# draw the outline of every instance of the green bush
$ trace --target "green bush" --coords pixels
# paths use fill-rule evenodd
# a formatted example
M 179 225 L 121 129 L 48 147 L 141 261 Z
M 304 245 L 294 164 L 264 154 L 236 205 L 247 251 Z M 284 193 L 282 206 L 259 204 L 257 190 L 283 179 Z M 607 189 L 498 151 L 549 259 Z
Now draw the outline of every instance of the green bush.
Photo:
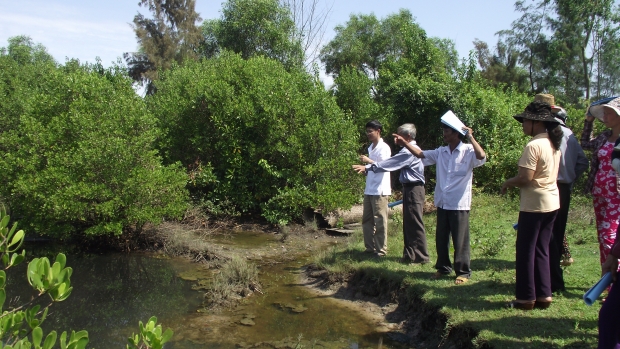
M 7 126 L 0 131 L 0 146 L 3 156 L 0 160 L 1 182 L 0 194 L 9 204 L 13 212 L 22 218 L 34 231 L 59 236 L 79 233 L 94 234 L 121 233 L 125 227 L 139 227 L 146 222 L 161 222 L 163 217 L 180 217 L 186 208 L 187 194 L 185 188 L 187 177 L 177 163 L 163 166 L 153 144 L 159 133 L 155 119 L 148 111 L 144 102 L 134 91 L 125 71 L 118 67 L 103 69 L 100 65 L 84 66 L 72 60 L 62 67 L 48 62 L 22 64 L 7 55 L 0 56 L 0 125 Z
M 358 135 L 350 117 L 344 115 L 318 79 L 300 71 L 289 72 L 277 61 L 259 57 L 243 60 L 240 56 L 225 52 L 216 58 L 173 68 L 163 74 L 157 84 L 157 93 L 147 98 L 148 107 L 157 117 L 164 132 L 160 146 L 169 164 L 180 160 L 192 173 L 195 180 L 189 184 L 194 197 L 207 200 L 215 204 L 231 203 L 241 212 L 259 212 L 272 223 L 284 223 L 300 217 L 303 209 L 310 207 L 332 210 L 339 207 L 349 207 L 356 202 L 363 186 L 361 177 L 352 175 L 350 166 L 355 160 Z

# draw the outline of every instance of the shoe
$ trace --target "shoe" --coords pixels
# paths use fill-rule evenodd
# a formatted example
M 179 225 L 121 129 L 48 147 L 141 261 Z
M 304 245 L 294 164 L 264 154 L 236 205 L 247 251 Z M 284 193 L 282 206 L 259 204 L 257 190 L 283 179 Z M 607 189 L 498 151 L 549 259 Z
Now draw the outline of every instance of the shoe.
M 505 305 L 506 307 L 507 308 L 525 310 L 533 310 L 533 309 L 535 305 L 535 301 L 522 302 L 516 301 L 518 300 L 513 300 Z
M 449 275 L 447 274 L 442 273 L 438 271 L 434 273 L 431 277 L 432 280 L 437 280 L 444 277 L 445 276 Z
M 562 260 L 560 264 L 562 265 L 560 266 L 568 266 L 572 265 L 574 261 L 573 258 L 570 258 L 566 260 Z
M 540 301 L 536 300 L 534 304 L 534 308 L 539 309 L 545 309 L 549 308 L 552 302 L 553 301 Z
M 413 261 L 406 257 L 402 257 L 404 258 L 399 259 L 399 262 L 407 265 L 423 265 L 431 262 L 429 261 L 431 260 Z

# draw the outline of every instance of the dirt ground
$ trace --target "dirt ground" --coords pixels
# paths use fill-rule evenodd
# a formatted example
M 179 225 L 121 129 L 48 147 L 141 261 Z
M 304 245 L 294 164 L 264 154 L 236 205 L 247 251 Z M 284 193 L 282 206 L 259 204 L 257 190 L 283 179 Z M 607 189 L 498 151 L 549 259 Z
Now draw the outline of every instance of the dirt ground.
M 376 327 L 376 333 L 382 333 L 403 332 L 405 328 L 406 314 L 402 313 L 395 317 L 398 310 L 398 303 L 385 299 L 381 299 L 376 297 L 366 298 L 358 289 L 347 287 L 346 283 L 341 282 L 335 283 L 326 282 L 327 276 L 325 271 L 318 270 L 312 266 L 305 266 L 304 271 L 300 276 L 300 283 L 306 286 L 314 295 L 325 297 L 330 297 L 334 300 L 350 310 L 371 321 Z

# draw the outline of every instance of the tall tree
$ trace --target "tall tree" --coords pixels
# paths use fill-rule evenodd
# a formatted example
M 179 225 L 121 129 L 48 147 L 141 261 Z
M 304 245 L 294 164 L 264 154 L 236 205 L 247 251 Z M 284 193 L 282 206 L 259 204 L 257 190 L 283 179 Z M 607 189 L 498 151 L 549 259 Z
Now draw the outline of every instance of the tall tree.
M 591 88 L 591 78 L 595 60 L 605 42 L 604 35 L 606 31 L 605 24 L 609 25 L 612 18 L 612 8 L 614 4 L 614 0 L 554 0 L 558 17 L 559 18 L 550 20 L 551 26 L 555 31 L 555 36 L 563 41 L 571 44 L 577 51 L 581 67 L 581 75 L 584 86 L 586 100 L 590 98 Z
M 180 63 L 188 59 L 193 59 L 197 57 L 196 52 L 202 40 L 200 30 L 196 25 L 201 19 L 195 9 L 195 0 L 140 0 L 140 6 L 147 7 L 152 14 L 153 18 L 148 18 L 139 13 L 134 18 L 134 27 L 139 46 L 138 52 L 125 53 L 124 57 L 129 67 L 129 74 L 134 80 L 147 85 L 147 93 L 154 92 L 151 82 L 157 78 L 159 69 L 168 69 L 174 62 Z
M 411 13 L 407 10 L 401 9 L 398 13 L 390 15 L 380 21 L 375 15 L 351 15 L 349 21 L 344 25 L 340 25 L 335 28 L 336 36 L 321 51 L 320 57 L 326 68 L 326 72 L 335 76 L 346 66 L 353 67 L 364 72 L 375 81 L 378 77 L 378 72 L 382 64 L 392 59 L 397 59 L 406 55 L 417 55 L 421 57 L 430 53 L 424 48 L 431 47 L 434 54 L 439 53 L 441 57 L 437 57 L 445 69 L 453 69 L 456 64 L 454 45 L 448 40 L 428 39 L 425 32 L 415 21 Z
M 217 20 L 206 21 L 202 26 L 202 30 L 205 41 L 203 48 L 203 55 L 210 56 L 217 54 L 222 48 L 239 54 L 245 59 L 259 55 L 278 60 L 288 67 L 300 67 L 303 60 L 303 50 L 299 39 L 296 33 L 296 28 L 289 9 L 277 0 L 228 0 L 223 6 L 221 19 Z
M 617 75 L 615 60 L 617 39 L 620 22 L 619 9 L 615 0 L 520 0 L 515 3 L 515 9 L 522 13 L 521 17 L 512 23 L 511 29 L 498 32 L 500 38 L 504 43 L 520 52 L 519 63 L 529 72 L 530 88 L 532 92 L 548 91 L 563 95 L 567 101 L 575 103 L 584 98 L 589 99 L 592 95 L 601 96 L 614 91 L 610 77 Z
M 20 64 L 25 64 L 29 63 L 42 62 L 55 63 L 53 57 L 48 53 L 46 48 L 41 43 L 35 44 L 29 36 L 22 35 L 9 38 L 8 40 L 9 44 L 7 48 L 0 48 L 0 55 L 7 55 Z
M 492 54 L 487 43 L 477 39 L 473 42 L 481 70 L 481 76 L 489 81 L 494 86 L 504 85 L 507 88 L 513 87 L 519 91 L 524 92 L 529 90 L 529 77 L 527 72 L 522 67 L 518 65 L 519 56 L 519 52 L 500 40 L 497 44 Z
M 541 54 L 540 48 L 545 46 L 549 43 L 544 31 L 548 15 L 548 5 L 546 0 L 533 4 L 527 5 L 526 0 L 520 0 L 515 3 L 515 11 L 522 12 L 522 16 L 513 22 L 511 30 L 503 30 L 498 33 L 500 40 L 504 40 L 509 47 L 512 47 L 520 52 L 519 59 L 519 63 L 526 67 L 529 76 L 530 88 L 532 92 L 540 92 L 545 88 L 538 83 L 544 73 L 541 64 L 545 59 Z
M 320 59 L 325 65 L 326 72 L 335 76 L 339 74 L 340 70 L 347 66 L 353 67 L 365 73 L 374 79 L 376 79 L 379 66 L 384 59 L 387 52 L 387 40 L 382 36 L 381 23 L 374 14 L 370 15 L 351 15 L 349 21 L 344 25 L 339 25 L 335 28 L 336 36 L 321 50 Z
M 601 48 L 598 53 L 596 61 L 596 78 L 595 82 L 596 86 L 594 98 L 605 96 L 613 96 L 620 93 L 620 80 L 618 80 L 618 76 L 620 76 L 620 52 L 620 28 L 616 27 L 617 28 L 610 28 L 606 34 L 607 41 L 599 43 Z

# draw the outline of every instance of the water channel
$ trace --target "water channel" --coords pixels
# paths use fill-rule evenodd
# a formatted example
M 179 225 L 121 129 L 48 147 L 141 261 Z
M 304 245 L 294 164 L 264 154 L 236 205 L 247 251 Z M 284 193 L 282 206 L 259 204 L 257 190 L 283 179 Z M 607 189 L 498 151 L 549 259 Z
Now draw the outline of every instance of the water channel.
M 127 337 L 138 330 L 138 321 L 145 321 L 155 314 L 163 327 L 174 329 L 174 338 L 165 348 L 247 348 L 251 347 L 270 348 L 399 348 L 398 343 L 391 342 L 376 330 L 377 324 L 355 311 L 345 302 L 318 295 L 300 283 L 301 267 L 309 262 L 309 256 L 302 256 L 293 261 L 281 263 L 267 263 L 260 266 L 260 280 L 263 286 L 262 293 L 255 293 L 233 309 L 217 312 L 208 311 L 201 307 L 204 291 L 200 289 L 213 275 L 201 265 L 182 258 L 172 258 L 153 253 L 68 255 L 68 264 L 74 271 L 71 279 L 74 289 L 68 300 L 54 305 L 43 327 L 46 333 L 48 329 L 67 330 L 88 330 L 91 348 L 125 348 Z M 214 239 L 212 243 L 250 249 L 258 245 L 282 248 L 273 235 L 261 233 L 236 233 L 227 237 Z M 20 304 L 16 297 L 27 299 L 33 294 L 25 280 L 25 264 L 11 270 L 7 284 L 7 301 Z M 28 254 L 35 254 L 29 249 Z

